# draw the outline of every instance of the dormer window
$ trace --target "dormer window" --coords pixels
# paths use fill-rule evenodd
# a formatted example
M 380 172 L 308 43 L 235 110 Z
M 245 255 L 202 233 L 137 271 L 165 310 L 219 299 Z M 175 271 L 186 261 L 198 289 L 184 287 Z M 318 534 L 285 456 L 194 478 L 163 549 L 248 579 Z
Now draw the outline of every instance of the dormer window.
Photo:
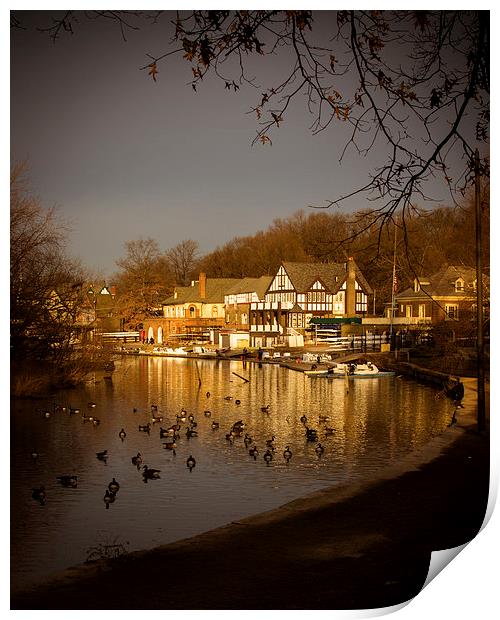
M 420 291 L 420 283 L 418 279 L 416 277 L 414 280 L 414 292 L 416 292 Z
M 455 291 L 458 292 L 463 292 L 464 290 L 464 281 L 462 278 L 458 278 L 455 282 Z

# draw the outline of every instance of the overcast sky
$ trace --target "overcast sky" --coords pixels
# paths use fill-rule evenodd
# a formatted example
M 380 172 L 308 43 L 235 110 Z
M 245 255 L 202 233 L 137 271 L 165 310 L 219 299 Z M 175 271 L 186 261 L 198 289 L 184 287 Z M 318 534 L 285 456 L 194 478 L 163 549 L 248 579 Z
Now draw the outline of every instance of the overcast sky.
M 162 63 L 156 84 L 140 67 L 147 63 L 146 53 L 158 54 L 169 47 L 165 21 L 128 34 L 125 43 L 115 24 L 83 20 L 74 33 L 54 45 L 48 37 L 32 30 L 11 33 L 11 160 L 29 159 L 31 185 L 45 207 L 56 205 L 71 225 L 71 252 L 88 266 L 108 276 L 116 270 L 115 261 L 123 255 L 125 241 L 153 236 L 165 250 L 188 238 L 198 241 L 203 254 L 237 236 L 250 235 L 269 226 L 274 220 L 348 192 L 365 181 L 369 162 L 353 156 L 338 164 L 347 133 L 329 131 L 313 136 L 309 128 L 313 120 L 303 100 L 297 101 L 269 146 L 250 146 L 258 126 L 255 116 L 247 113 L 271 84 L 286 57 L 255 66 L 262 89 L 243 88 L 237 93 L 229 93 L 218 80 L 206 79 L 196 94 L 189 85 L 191 66 L 177 55 Z M 331 12 L 318 15 L 316 27 L 325 29 L 333 16 Z M 360 199 L 350 208 L 363 209 L 368 205 Z M 40 15 L 31 16 L 32 23 L 40 23 Z

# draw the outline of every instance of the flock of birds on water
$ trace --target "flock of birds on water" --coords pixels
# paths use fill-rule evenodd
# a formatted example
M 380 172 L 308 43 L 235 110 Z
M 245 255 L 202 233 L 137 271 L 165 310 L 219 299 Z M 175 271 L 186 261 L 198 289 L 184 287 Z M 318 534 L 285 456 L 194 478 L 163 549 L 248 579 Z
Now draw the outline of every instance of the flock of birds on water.
M 188 439 L 198 436 L 198 425 L 193 414 L 183 408 L 176 416 L 176 422 L 167 428 L 159 426 L 159 434 L 163 448 L 170 451 L 175 457 L 177 444 L 181 437 L 182 423 L 186 423 L 185 434 Z M 231 444 L 239 437 L 243 437 L 243 442 L 249 456 L 257 461 L 260 451 L 252 437 L 245 431 L 246 425 L 242 419 L 232 424 L 225 436 L 226 441 Z M 48 420 L 54 413 L 67 413 L 72 416 L 80 415 L 83 421 L 96 427 L 100 425 L 100 420 L 93 413 L 97 403 L 89 402 L 87 406 L 87 412 L 82 412 L 79 408 L 67 407 L 55 403 L 52 411 L 45 409 L 40 411 L 43 417 Z M 131 459 L 131 464 L 141 471 L 144 482 L 159 479 L 162 470 L 150 467 L 144 463 L 142 454 L 138 451 Z M 315 453 L 319 459 L 324 454 L 325 448 L 319 441 L 318 430 L 308 426 L 308 418 L 303 414 L 299 419 L 305 430 L 306 441 L 315 443 Z M 152 404 L 149 421 L 145 424 L 138 424 L 138 431 L 149 435 L 156 424 L 162 424 L 164 419 L 158 410 L 158 405 Z M 103 499 L 106 509 L 115 501 L 120 487 L 119 482 L 113 477 L 104 493 Z M 276 436 L 272 435 L 266 442 L 262 457 L 267 465 L 271 465 L 276 455 Z M 56 477 L 57 481 L 65 488 L 76 488 L 78 484 L 78 476 L 73 474 L 65 474 Z M 44 485 L 32 489 L 32 498 L 43 506 L 46 502 L 46 491 Z M 328 416 L 320 415 L 318 419 L 325 437 L 333 435 L 334 429 L 327 426 Z M 109 457 L 108 449 L 96 452 L 96 458 L 106 464 Z M 284 460 L 287 465 L 294 455 L 287 444 L 282 454 Z M 186 461 L 186 466 L 191 473 L 197 464 L 195 458 L 191 453 Z M 122 427 L 118 433 L 118 437 L 123 443 L 127 436 L 126 430 Z M 210 424 L 212 431 L 220 430 L 220 423 L 212 419 Z M 35 462 L 41 456 L 35 448 L 30 455 Z M 261 413 L 270 414 L 270 405 L 261 406 Z M 205 408 L 204 417 L 211 420 L 212 412 Z M 234 397 L 224 396 L 225 401 L 232 401 Z M 238 407 L 242 402 L 237 398 L 234 402 Z M 139 413 L 138 409 L 134 408 L 132 413 Z M 207 392 L 205 397 L 210 398 L 211 394 Z

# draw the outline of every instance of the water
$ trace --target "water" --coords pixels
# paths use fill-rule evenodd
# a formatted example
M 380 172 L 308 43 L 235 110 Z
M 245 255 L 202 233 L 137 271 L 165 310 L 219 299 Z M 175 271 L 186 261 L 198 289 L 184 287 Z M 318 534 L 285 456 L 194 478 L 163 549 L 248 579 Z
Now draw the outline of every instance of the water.
M 397 377 L 350 381 L 348 394 L 343 380 L 313 379 L 277 366 L 224 362 L 136 357 L 118 360 L 112 383 L 99 377 L 77 389 L 61 392 L 49 401 L 13 401 L 11 423 L 11 567 L 13 588 L 22 587 L 51 573 L 85 561 L 94 550 L 98 556 L 108 544 L 130 551 L 172 542 L 277 506 L 313 491 L 363 477 L 427 442 L 445 428 L 452 416 L 450 401 L 436 398 L 436 390 Z M 196 418 L 198 437 L 186 438 L 187 421 L 182 423 L 175 456 L 163 447 L 158 428 L 172 425 L 183 407 Z M 225 439 L 233 423 L 242 419 L 260 452 L 256 462 L 249 456 L 241 435 L 232 444 Z M 130 458 L 140 452 L 146 465 L 161 470 L 160 479 L 146 482 Z M 306 441 L 301 416 L 306 414 L 308 427 L 316 428 L 325 451 L 319 458 L 315 451 L 316 444 Z M 121 485 L 115 502 L 106 510 L 103 497 L 108 484 L 114 476 Z M 58 410 L 46 419 L 40 411 L 53 409 L 54 403 L 80 408 L 81 414 L 72 415 Z M 150 422 L 153 403 L 164 422 L 152 424 L 150 435 L 138 431 L 138 426 Z M 64 488 L 55 478 L 68 473 L 79 476 L 77 488 Z M 274 459 L 268 466 L 263 459 L 266 440 L 275 435 Z M 32 489 L 44 484 L 47 500 L 44 506 L 32 498 Z M 294 455 L 287 465 L 282 454 L 287 445 Z M 82 414 L 100 418 L 99 426 L 83 420 Z M 197 464 L 190 472 L 185 461 L 192 453 Z M 96 459 L 96 452 L 108 450 L 107 462 Z M 334 429 L 333 435 L 325 436 L 324 424 Z M 118 434 L 122 426 L 128 435 L 122 442 Z M 220 430 L 212 430 L 213 420 L 220 422 Z M 35 460 L 31 455 L 34 448 L 41 455 Z M 234 373 L 250 379 L 247 384 Z M 328 416 L 327 422 L 319 421 L 319 416 Z M 260 410 L 269 404 L 269 414 Z

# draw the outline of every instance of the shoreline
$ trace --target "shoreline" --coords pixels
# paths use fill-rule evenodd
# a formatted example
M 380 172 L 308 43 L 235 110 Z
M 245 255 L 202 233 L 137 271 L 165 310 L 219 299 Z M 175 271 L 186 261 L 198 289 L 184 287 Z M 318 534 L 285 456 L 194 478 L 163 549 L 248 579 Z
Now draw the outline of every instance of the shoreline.
M 118 559 L 72 567 L 25 591 L 13 591 L 11 609 L 240 609 L 267 608 L 279 609 L 324 608 L 339 609 L 379 607 L 398 604 L 416 595 L 426 580 L 431 550 L 456 546 L 470 540 L 481 527 L 487 505 L 489 464 L 488 435 L 478 435 L 474 429 L 476 403 L 475 380 L 464 378 L 466 393 L 457 423 L 402 460 L 378 472 L 374 478 L 318 491 L 266 512 L 257 514 L 196 536 L 148 550 L 132 552 Z M 365 574 L 363 592 L 359 591 L 349 570 Z M 111 587 L 121 592 L 119 601 L 108 595 Z M 308 593 L 298 587 L 297 579 L 307 580 Z M 395 561 L 398 569 L 406 578 L 398 578 L 391 567 Z M 325 581 L 328 575 L 335 576 L 337 588 Z M 466 515 L 460 508 L 464 495 L 467 499 Z M 422 540 L 422 534 L 432 534 L 429 541 Z M 380 584 L 381 575 L 393 577 Z M 155 584 L 169 583 L 167 591 Z M 311 581 L 311 573 L 316 575 L 317 583 Z M 246 600 L 251 591 L 256 599 Z

